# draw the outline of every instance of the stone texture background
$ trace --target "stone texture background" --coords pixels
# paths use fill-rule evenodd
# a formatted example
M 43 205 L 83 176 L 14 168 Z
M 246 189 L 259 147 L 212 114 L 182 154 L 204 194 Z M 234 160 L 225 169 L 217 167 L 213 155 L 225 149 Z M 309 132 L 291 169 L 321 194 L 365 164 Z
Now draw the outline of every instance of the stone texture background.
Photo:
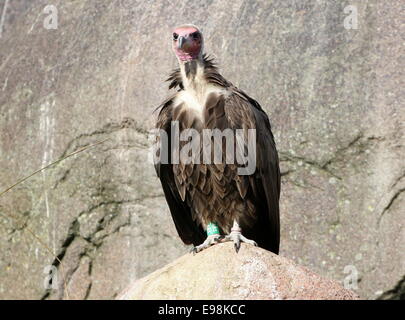
M 281 254 L 319 274 L 342 282 L 355 267 L 359 277 L 357 293 L 363 298 L 373 299 L 396 286 L 405 274 L 404 193 L 405 188 L 404 147 L 404 74 L 402 1 L 350 1 L 280 0 L 264 1 L 172 1 L 9 0 L 4 16 L 0 47 L 0 191 L 44 165 L 84 146 L 108 138 L 106 142 L 42 172 L 0 198 L 0 298 L 58 299 L 67 298 L 63 283 L 68 287 L 69 299 L 112 299 L 131 282 L 170 262 L 188 251 L 177 237 L 152 164 L 148 162 L 148 130 L 153 126 L 155 115 L 151 112 L 168 95 L 164 80 L 176 63 L 170 49 L 171 27 L 188 21 L 199 25 L 205 34 L 206 50 L 217 58 L 224 76 L 258 100 L 267 111 L 271 119 L 281 159 L 282 177 L 281 219 L 282 225 Z M 53 3 L 58 10 L 58 30 L 45 30 L 43 7 Z M 345 6 L 357 5 L 359 24 L 357 30 L 346 30 L 343 25 Z M 50 265 L 58 266 L 59 290 L 44 290 L 45 268 Z M 0 6 L 2 13 L 6 2 L 2 0 Z

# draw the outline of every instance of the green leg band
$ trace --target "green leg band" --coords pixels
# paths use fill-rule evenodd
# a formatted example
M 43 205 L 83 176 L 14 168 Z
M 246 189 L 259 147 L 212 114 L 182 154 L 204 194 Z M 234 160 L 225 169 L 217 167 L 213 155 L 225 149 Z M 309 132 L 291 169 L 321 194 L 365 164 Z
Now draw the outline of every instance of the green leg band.
M 217 235 L 217 234 L 219 235 L 220 233 L 218 225 L 216 223 L 212 223 L 212 222 L 207 225 L 207 234 L 208 236 L 213 235 Z

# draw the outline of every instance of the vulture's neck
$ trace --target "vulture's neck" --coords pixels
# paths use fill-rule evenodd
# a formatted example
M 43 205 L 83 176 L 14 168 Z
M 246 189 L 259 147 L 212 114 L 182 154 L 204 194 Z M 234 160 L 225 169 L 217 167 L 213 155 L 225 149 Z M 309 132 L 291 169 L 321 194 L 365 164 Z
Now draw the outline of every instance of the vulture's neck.
M 166 80 L 170 82 L 169 89 L 174 88 L 179 88 L 178 93 L 185 91 L 199 98 L 203 98 L 206 92 L 215 88 L 225 89 L 233 85 L 220 75 L 216 66 L 211 58 L 204 54 L 200 59 L 185 63 L 181 63 L 179 68 L 173 71 L 169 78 Z
M 198 96 L 202 96 L 208 84 L 205 75 L 205 63 L 202 58 L 188 62 L 180 64 L 180 69 L 181 81 L 183 86 L 185 90 Z

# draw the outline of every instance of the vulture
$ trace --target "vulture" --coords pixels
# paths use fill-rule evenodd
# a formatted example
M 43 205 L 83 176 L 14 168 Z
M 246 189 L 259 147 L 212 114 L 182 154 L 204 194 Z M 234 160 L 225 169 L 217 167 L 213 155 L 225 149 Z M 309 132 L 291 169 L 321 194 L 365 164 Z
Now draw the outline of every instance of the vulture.
M 204 41 L 202 32 L 195 25 L 187 24 L 174 28 L 172 36 L 172 48 L 179 64 L 179 68 L 175 69 L 167 80 L 172 93 L 156 110 L 158 114 L 156 124 L 155 158 L 154 165 L 162 186 L 177 232 L 184 243 L 193 246 L 192 252 L 197 253 L 217 243 L 231 241 L 238 253 L 242 242 L 263 248 L 278 254 L 280 233 L 279 213 L 280 173 L 278 155 L 268 116 L 258 102 L 223 77 L 212 59 L 203 52 Z M 231 139 L 224 135 L 217 140 L 211 132 L 233 133 L 237 138 Z M 243 157 L 249 149 L 250 140 L 254 150 L 247 157 Z M 235 160 L 238 149 L 244 161 Z M 247 169 L 250 162 L 254 161 L 252 170 Z M 182 151 L 192 141 L 194 146 Z M 223 151 L 219 156 L 214 155 L 216 150 Z M 187 130 L 186 138 L 182 134 Z M 190 158 L 190 150 L 193 154 Z

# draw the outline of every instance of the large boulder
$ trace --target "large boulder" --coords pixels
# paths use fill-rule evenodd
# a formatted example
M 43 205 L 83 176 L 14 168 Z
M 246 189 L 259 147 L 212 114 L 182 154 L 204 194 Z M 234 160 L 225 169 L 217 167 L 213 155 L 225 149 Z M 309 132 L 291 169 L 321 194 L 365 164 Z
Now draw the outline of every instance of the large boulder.
M 349 2 L 357 8 L 358 29 L 345 29 L 344 22 L 351 10 L 345 12 L 346 2 L 305 0 L 231 1 L 56 0 L 51 2 L 58 11 L 58 29 L 44 28 L 44 21 L 50 15 L 42 10 L 51 3 L 47 0 L 1 0 L 0 78 L 0 191 L 48 163 L 95 142 L 109 138 L 106 142 L 66 160 L 26 181 L 0 198 L 0 298 L 45 298 L 106 299 L 115 297 L 127 284 L 165 265 L 188 251 L 177 235 L 152 165 L 148 160 L 148 132 L 156 119 L 153 111 L 167 95 L 165 79 L 177 62 L 169 48 L 172 27 L 188 21 L 200 25 L 205 35 L 205 49 L 218 60 L 225 77 L 259 101 L 270 116 L 281 160 L 282 173 L 281 216 L 281 254 L 319 274 L 342 282 L 350 274 L 357 274 L 360 297 L 373 298 L 394 287 L 405 274 L 404 207 L 404 118 L 401 57 L 403 39 L 400 34 L 402 1 L 356 0 Z M 44 284 L 50 270 L 56 269 L 58 278 L 50 290 Z
M 241 249 L 237 254 L 232 243 L 225 243 L 213 246 L 195 255 L 187 254 L 147 276 L 136 281 L 127 288 L 117 299 L 125 300 L 154 299 L 160 300 L 175 299 L 185 300 L 194 299 L 200 300 L 211 299 L 267 299 L 271 300 L 290 299 L 323 299 L 334 299 L 338 300 L 357 299 L 357 295 L 343 287 L 335 281 L 325 279 L 319 276 L 305 268 L 298 266 L 290 260 L 274 254 L 260 248 L 249 245 L 242 245 Z

